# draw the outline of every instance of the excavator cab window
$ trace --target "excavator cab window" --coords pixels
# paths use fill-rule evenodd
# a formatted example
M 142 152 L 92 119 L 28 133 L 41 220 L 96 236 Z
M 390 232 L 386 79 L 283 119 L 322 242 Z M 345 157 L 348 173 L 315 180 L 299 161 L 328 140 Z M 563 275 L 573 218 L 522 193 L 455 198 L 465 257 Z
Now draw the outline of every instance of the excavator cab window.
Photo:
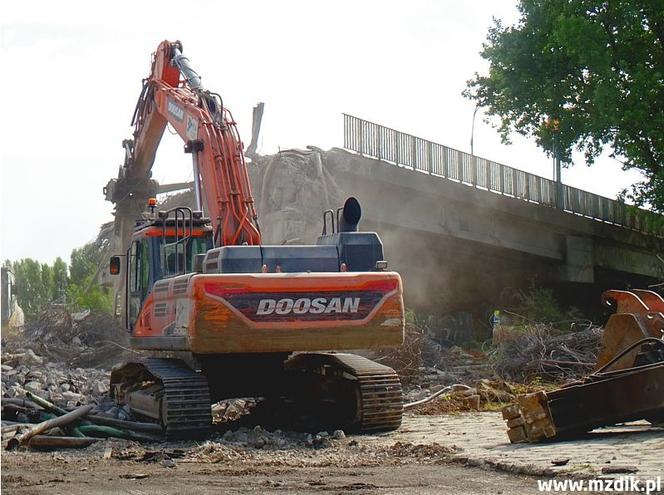
M 191 272 L 193 268 L 193 260 L 196 254 L 203 254 L 212 248 L 211 236 L 207 235 L 202 237 L 190 237 L 180 242 L 176 243 L 175 237 L 167 237 L 165 243 L 160 243 L 160 257 L 161 278 L 166 278 L 182 274 Z
M 129 295 L 128 313 L 130 328 L 133 326 L 139 314 L 143 302 L 149 291 L 150 279 L 150 267 L 149 244 L 147 239 L 142 239 L 133 242 L 130 250 L 129 277 L 129 286 L 128 297 Z

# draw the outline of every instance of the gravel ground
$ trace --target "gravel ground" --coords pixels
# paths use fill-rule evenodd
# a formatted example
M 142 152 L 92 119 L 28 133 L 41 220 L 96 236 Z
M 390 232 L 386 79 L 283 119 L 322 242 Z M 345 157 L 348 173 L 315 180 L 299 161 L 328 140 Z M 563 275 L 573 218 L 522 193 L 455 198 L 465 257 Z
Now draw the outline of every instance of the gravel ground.
M 375 448 L 362 445 L 362 437 L 343 440 L 344 444 L 321 449 L 309 448 L 292 448 L 284 450 L 247 449 L 207 444 L 198 446 L 187 444 L 172 444 L 147 448 L 121 442 L 103 442 L 78 452 L 37 453 L 33 452 L 2 453 L 2 491 L 13 494 L 110 494 L 125 493 L 136 494 L 275 493 L 323 493 L 430 494 L 437 493 L 460 494 L 521 494 L 538 493 L 535 478 L 464 466 L 447 459 L 447 450 L 441 447 L 404 445 L 393 448 Z

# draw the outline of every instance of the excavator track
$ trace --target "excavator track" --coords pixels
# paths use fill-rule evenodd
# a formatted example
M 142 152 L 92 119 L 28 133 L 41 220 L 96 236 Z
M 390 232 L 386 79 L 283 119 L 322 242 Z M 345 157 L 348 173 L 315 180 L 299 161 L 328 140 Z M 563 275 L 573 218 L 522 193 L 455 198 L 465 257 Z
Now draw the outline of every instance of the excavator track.
M 111 379 L 111 390 L 117 390 L 118 385 L 126 390 L 121 395 L 133 411 L 144 414 L 149 411 L 148 415 L 159 421 L 167 437 L 171 438 L 200 436 L 208 433 L 212 424 L 210 394 L 206 378 L 200 373 L 193 370 L 183 361 L 176 359 L 149 358 L 139 363 L 132 363 L 113 373 Z M 148 394 L 141 388 L 135 388 L 143 382 L 153 383 Z M 142 408 L 138 410 L 131 406 L 140 402 Z M 115 391 L 116 401 L 119 393 Z
M 330 399 L 339 410 L 348 412 L 343 416 L 345 424 L 338 425 L 359 432 L 387 431 L 398 429 L 401 424 L 403 409 L 403 398 L 401 382 L 396 372 L 390 368 L 358 355 L 339 353 L 305 353 L 296 355 L 286 363 L 287 369 L 316 374 L 323 381 L 323 377 L 332 375 L 344 382 L 346 393 L 337 394 Z
M 212 422 L 210 396 L 207 381 L 203 375 L 194 371 L 181 360 L 171 359 L 150 358 L 145 362 L 146 367 L 151 374 L 160 380 L 163 386 L 162 409 L 162 423 L 168 437 L 191 436 L 208 433 Z

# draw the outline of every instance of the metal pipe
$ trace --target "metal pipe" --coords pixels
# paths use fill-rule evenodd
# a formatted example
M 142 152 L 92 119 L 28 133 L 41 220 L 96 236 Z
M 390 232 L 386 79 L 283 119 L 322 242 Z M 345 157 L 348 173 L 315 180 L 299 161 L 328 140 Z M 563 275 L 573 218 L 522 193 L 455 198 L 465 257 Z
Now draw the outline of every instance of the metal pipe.
M 33 448 L 42 448 L 46 449 L 57 448 L 84 448 L 98 441 L 98 438 L 82 437 L 69 437 L 42 435 L 37 435 L 31 438 L 28 445 Z
M 327 223 L 327 219 L 328 213 L 331 220 L 331 234 L 335 234 L 335 227 L 334 212 L 332 209 L 328 209 L 323 212 L 323 228 L 322 235 L 324 236 L 328 234 Z
M 337 210 L 337 228 L 339 232 L 358 232 L 358 226 L 361 216 L 361 206 L 355 197 L 349 197 L 346 201 L 343 207 Z
M 3 408 L 6 405 L 13 405 L 25 408 L 40 409 L 40 406 L 36 403 L 32 401 L 26 399 L 18 398 L 2 398 L 0 403 Z
M 83 417 L 89 413 L 94 407 L 93 405 L 84 405 L 62 416 L 50 419 L 36 425 L 26 432 L 9 440 L 7 446 L 7 450 L 11 450 L 27 442 L 33 437 L 51 429 L 68 425 Z
M 191 66 L 189 59 L 182 54 L 178 47 L 174 47 L 173 50 L 174 55 L 171 62 L 177 67 L 184 76 L 191 88 L 195 90 L 202 91 L 203 89 L 201 78 Z
M 116 428 L 137 431 L 156 433 L 160 434 L 162 431 L 161 425 L 155 423 L 151 423 L 128 421 L 91 414 L 86 417 L 94 424 L 105 426 L 110 426 Z
M 461 384 L 452 384 L 454 385 L 447 386 L 435 393 L 423 399 L 409 403 L 404 404 L 403 407 L 404 410 L 410 409 L 429 402 L 444 394 L 447 394 L 454 391 L 463 390 L 471 390 L 471 387 Z
M 29 399 L 34 403 L 44 409 L 58 415 L 63 415 L 69 412 L 57 406 L 37 395 L 29 391 L 25 391 L 25 396 Z
M 556 206 L 560 209 L 564 209 L 564 197 L 563 190 L 562 177 L 561 164 L 559 154 L 559 140 L 558 131 L 554 131 L 553 141 L 553 145 L 554 177 L 556 193 Z
M 199 167 L 198 152 L 193 149 L 192 154 L 193 169 L 194 181 L 195 209 L 198 211 L 203 211 L 201 191 L 200 171 Z

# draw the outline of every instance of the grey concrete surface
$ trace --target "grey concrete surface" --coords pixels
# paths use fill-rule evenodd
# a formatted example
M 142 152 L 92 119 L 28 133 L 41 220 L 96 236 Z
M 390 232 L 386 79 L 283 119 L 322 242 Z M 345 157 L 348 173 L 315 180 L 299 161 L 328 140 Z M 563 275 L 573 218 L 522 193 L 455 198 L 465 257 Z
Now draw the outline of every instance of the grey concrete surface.
M 596 430 L 583 438 L 568 441 L 536 444 L 510 444 L 506 434 L 506 429 L 500 413 L 488 412 L 434 416 L 406 415 L 401 430 L 392 434 L 382 434 L 364 437 L 364 441 L 371 443 L 393 443 L 399 441 L 421 444 L 436 442 L 444 446 L 455 446 L 459 449 L 455 456 L 461 460 L 466 460 L 472 465 L 488 466 L 515 473 L 546 476 L 605 477 L 625 476 L 629 473 L 602 474 L 602 469 L 609 467 L 634 467 L 638 471 L 632 475 L 639 479 L 653 479 L 659 476 L 664 478 L 664 429 L 652 427 L 646 421 Z M 556 466 L 551 462 L 555 460 L 569 460 L 563 466 Z

